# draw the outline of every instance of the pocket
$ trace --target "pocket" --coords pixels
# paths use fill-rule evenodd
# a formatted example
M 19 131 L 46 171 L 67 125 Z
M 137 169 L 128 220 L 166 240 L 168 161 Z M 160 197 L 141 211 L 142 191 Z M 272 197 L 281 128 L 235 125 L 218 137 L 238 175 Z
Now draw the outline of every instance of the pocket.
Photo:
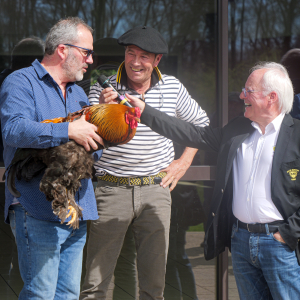
M 97 185 L 95 189 L 95 194 L 110 194 L 116 191 L 114 190 L 119 187 L 116 184 L 109 182 L 99 180 Z
M 289 247 L 288 246 L 287 244 L 280 241 L 276 239 L 273 233 L 269 234 L 272 236 L 273 240 L 277 242 L 277 243 L 281 245 Z
M 101 187 L 97 187 L 95 191 L 96 194 L 96 192 L 107 193 L 112 193 L 114 191 L 114 187 L 108 186 L 99 186 Z
M 281 178 L 279 177 L 281 181 L 281 185 L 284 186 L 288 193 L 290 193 L 296 196 L 299 195 L 300 191 L 300 158 L 299 158 L 291 162 L 283 163 L 282 162 L 281 169 Z
M 236 223 L 234 223 L 232 227 L 231 238 L 232 240 L 234 238 L 235 234 L 236 233 L 238 229 Z
M 128 186 L 124 185 L 116 186 L 116 185 L 112 183 L 102 182 L 98 182 L 98 184 L 95 190 L 95 195 L 97 203 L 99 201 L 100 201 L 105 198 L 106 199 L 113 196 L 118 195 L 126 194 L 126 192 L 128 188 Z

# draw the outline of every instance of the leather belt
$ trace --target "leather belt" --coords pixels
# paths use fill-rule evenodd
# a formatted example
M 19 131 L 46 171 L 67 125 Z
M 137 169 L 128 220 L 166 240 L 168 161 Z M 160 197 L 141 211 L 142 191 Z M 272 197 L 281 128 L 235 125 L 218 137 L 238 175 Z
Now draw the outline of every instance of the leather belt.
M 165 177 L 167 173 L 165 172 L 161 172 L 155 175 L 140 177 L 119 177 L 107 174 L 103 176 L 97 176 L 98 180 L 101 180 L 123 185 L 131 185 L 129 186 L 136 185 L 142 186 L 145 185 L 156 184 L 160 184 L 161 180 Z
M 242 221 L 237 220 L 238 228 L 246 229 L 248 231 L 252 233 L 267 233 L 265 224 L 266 225 L 268 225 L 269 231 L 270 233 L 274 233 L 278 231 L 279 225 L 285 223 L 282 221 L 278 221 L 271 223 L 264 224 L 262 223 L 249 224 L 241 222 Z

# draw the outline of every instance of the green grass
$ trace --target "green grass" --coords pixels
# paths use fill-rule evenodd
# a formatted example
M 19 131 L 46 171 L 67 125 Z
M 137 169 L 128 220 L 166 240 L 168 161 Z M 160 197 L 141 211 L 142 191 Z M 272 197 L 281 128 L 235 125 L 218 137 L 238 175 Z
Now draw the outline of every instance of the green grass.
M 190 226 L 188 230 L 187 231 L 191 232 L 195 232 L 204 231 L 203 223 L 199 224 L 195 226 Z

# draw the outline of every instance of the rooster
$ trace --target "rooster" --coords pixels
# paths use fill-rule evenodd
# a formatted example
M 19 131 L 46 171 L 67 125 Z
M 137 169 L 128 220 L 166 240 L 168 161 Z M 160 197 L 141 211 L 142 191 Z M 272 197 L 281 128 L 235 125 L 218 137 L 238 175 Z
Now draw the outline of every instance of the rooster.
M 48 201 L 52 201 L 52 205 L 53 213 L 59 217 L 62 224 L 71 215 L 71 219 L 67 224 L 75 229 L 79 227 L 79 220 L 82 216 L 82 208 L 75 201 L 75 194 L 81 185 L 80 180 L 86 178 L 92 178 L 93 165 L 94 161 L 92 155 L 93 150 L 87 152 L 84 147 L 78 144 L 74 141 L 70 141 L 65 144 L 56 147 L 44 149 L 18 148 L 10 165 L 7 169 L 7 185 L 9 190 L 13 196 L 17 197 L 21 196 L 15 185 L 15 176 L 19 180 L 24 179 L 28 181 L 39 174 L 45 169 L 45 172 L 40 183 L 40 190 L 45 194 Z M 139 108 L 133 108 L 118 104 L 97 104 L 99 105 L 85 106 L 80 110 L 70 114 L 66 117 L 57 118 L 43 121 L 40 123 L 53 123 L 72 122 L 78 119 L 84 114 L 87 121 L 97 126 L 97 133 L 102 137 L 104 144 L 104 148 L 127 143 L 134 137 L 139 120 L 141 114 Z M 98 149 L 102 149 L 103 145 L 98 145 Z

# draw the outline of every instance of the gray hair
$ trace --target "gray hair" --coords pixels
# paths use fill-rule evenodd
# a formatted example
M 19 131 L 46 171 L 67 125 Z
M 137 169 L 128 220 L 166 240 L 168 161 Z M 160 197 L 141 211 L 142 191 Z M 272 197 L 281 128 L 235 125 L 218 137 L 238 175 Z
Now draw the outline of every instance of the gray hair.
M 59 21 L 52 27 L 47 35 L 45 43 L 45 55 L 52 55 L 56 49 L 59 44 L 68 44 L 66 43 L 72 44 L 76 43 L 78 39 L 78 26 L 81 25 L 83 26 L 91 32 L 92 35 L 93 29 L 88 25 L 84 21 L 78 17 L 69 17 Z
M 254 66 L 250 71 L 251 72 L 261 69 L 268 69 L 263 76 L 261 84 L 263 89 L 264 95 L 265 96 L 272 92 L 276 92 L 278 96 L 279 104 L 279 110 L 283 113 L 288 114 L 291 110 L 293 105 L 294 95 L 293 85 L 286 69 L 283 65 L 273 62 L 260 62 Z

